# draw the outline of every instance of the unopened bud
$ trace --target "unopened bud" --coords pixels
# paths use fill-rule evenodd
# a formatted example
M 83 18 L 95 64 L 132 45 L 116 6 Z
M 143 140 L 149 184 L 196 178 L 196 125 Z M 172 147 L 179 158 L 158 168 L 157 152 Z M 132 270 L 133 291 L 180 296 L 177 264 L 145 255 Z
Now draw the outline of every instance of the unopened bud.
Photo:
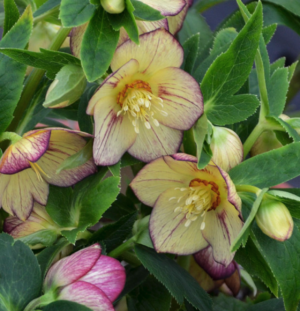
M 276 200 L 271 199 L 267 199 L 262 201 L 262 203 L 256 215 L 256 221 L 259 227 L 264 233 L 270 237 L 279 241 L 284 241 L 290 238 L 292 234 L 294 225 L 293 220 L 289 211 L 283 203 Z
M 251 156 L 254 156 L 282 147 L 282 145 L 278 139 L 277 138 L 275 132 L 269 130 L 262 133 L 256 141 L 251 150 Z
M 117 14 L 122 13 L 125 9 L 125 0 L 101 0 L 101 5 L 103 6 L 104 10 L 111 14 Z
M 228 171 L 235 166 L 241 163 L 243 159 L 243 146 L 241 141 L 238 135 L 233 131 L 227 128 L 221 127 L 213 127 L 213 134 L 210 146 L 213 154 L 212 161 L 224 170 Z
M 86 80 L 85 76 L 81 67 L 74 65 L 66 65 L 57 74 L 55 79 L 50 86 L 46 95 L 45 101 L 43 104 L 44 107 L 49 108 L 61 108 L 66 107 L 76 102 L 81 96 L 86 86 Z

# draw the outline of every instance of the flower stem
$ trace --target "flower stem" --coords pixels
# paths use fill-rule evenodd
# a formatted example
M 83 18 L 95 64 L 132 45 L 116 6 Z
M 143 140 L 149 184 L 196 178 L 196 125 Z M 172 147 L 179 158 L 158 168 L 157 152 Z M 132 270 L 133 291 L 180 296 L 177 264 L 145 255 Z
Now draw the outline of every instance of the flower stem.
M 30 75 L 27 80 L 22 94 L 17 107 L 16 108 L 14 114 L 14 119 L 10 125 L 8 129 L 11 131 L 16 131 L 18 134 L 18 126 L 20 121 L 23 117 L 25 112 L 43 76 L 44 76 L 45 70 L 35 68 Z M 57 51 L 65 40 L 71 29 L 72 28 L 61 28 L 58 32 L 50 45 L 49 50 Z
M 9 140 L 13 143 L 14 143 L 22 139 L 22 137 L 17 134 L 13 132 L 5 132 L 0 135 L 0 142 L 7 140 Z
M 240 192 L 248 192 L 253 193 L 257 195 L 261 192 L 261 189 L 258 188 L 254 186 L 246 185 L 237 185 L 236 188 L 237 191 Z
M 140 266 L 141 264 L 140 260 L 131 252 L 127 251 L 123 252 L 121 256 L 122 260 L 123 260 L 129 263 L 134 266 Z
M 136 240 L 136 236 L 134 236 L 109 253 L 108 256 L 112 257 L 117 258 L 121 255 L 128 250 L 133 247 L 134 243 Z
M 261 123 L 258 123 L 247 139 L 244 144 L 244 159 L 246 158 L 252 147 L 256 141 L 265 129 L 264 126 L 263 127 Z

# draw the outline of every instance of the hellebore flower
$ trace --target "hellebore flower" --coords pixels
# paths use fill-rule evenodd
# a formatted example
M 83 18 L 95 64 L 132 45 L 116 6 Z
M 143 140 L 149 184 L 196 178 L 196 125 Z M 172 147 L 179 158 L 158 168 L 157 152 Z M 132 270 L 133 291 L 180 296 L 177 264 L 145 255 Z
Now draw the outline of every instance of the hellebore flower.
M 114 14 L 118 14 L 123 12 L 125 8 L 125 0 L 101 0 L 101 4 L 104 9 L 109 13 Z
M 81 250 L 57 262 L 49 269 L 44 282 L 44 289 L 45 297 L 50 297 L 54 300 L 67 300 L 79 303 L 84 305 L 95 311 L 114 311 L 112 303 L 119 295 L 124 288 L 126 276 L 124 267 L 115 259 L 107 256 L 101 255 L 101 248 L 99 244 L 95 244 L 87 248 Z
M 203 102 L 199 84 L 188 74 L 179 68 L 183 60 L 183 49 L 175 39 L 164 28 L 150 33 L 145 34 L 140 37 L 140 44 L 139 48 L 132 41 L 127 41 L 116 50 L 111 66 L 113 73 L 103 82 L 90 101 L 87 110 L 87 114 L 94 115 L 95 123 L 94 158 L 97 165 L 112 165 L 118 162 L 126 150 L 133 156 L 143 161 L 148 162 L 161 156 L 176 153 L 182 141 L 182 131 L 190 129 L 203 112 Z
M 294 225 L 293 220 L 289 211 L 285 205 L 281 202 L 274 199 L 268 199 L 263 200 L 256 215 L 256 220 L 257 224 L 262 231 L 268 236 L 276 240 L 280 241 L 284 241 L 290 238 L 292 234 Z
M 214 126 L 213 129 L 213 133 L 210 147 L 213 154 L 212 161 L 220 167 L 227 172 L 232 168 L 237 165 L 241 163 L 243 159 L 243 145 L 238 135 L 233 131 L 227 128 L 222 127 L 218 127 Z
M 84 178 L 96 172 L 96 167 L 92 159 L 83 165 L 69 170 L 64 170 L 57 174 L 56 171 L 63 161 L 67 158 L 78 152 L 85 146 L 86 142 L 83 137 L 91 137 L 91 135 L 77 131 L 55 128 L 47 128 L 49 129 L 36 130 L 25 133 L 18 141 L 10 145 L 5 152 L 0 160 L 0 204 L 4 210 L 22 220 L 26 220 L 30 215 L 35 201 L 42 205 L 46 205 L 50 184 L 62 187 L 67 187 L 73 185 Z
M 60 233 L 60 229 L 54 222 L 46 211 L 45 207 L 35 202 L 32 213 L 29 217 L 25 222 L 21 220 L 15 216 L 10 216 L 5 219 L 4 226 L 4 232 L 8 233 L 15 239 L 20 239 L 31 246 L 32 249 L 37 249 L 45 247 L 50 245 L 54 243 Z
M 234 185 L 227 173 L 212 162 L 200 171 L 197 167 L 197 158 L 184 154 L 176 154 L 162 157 L 145 166 L 132 181 L 131 187 L 140 201 L 149 206 L 154 206 L 150 220 L 150 233 L 155 249 L 159 252 L 173 253 L 183 255 L 196 253 L 211 246 L 214 260 L 227 268 L 235 255 L 230 250 L 230 245 L 238 235 L 243 225 L 241 214 L 241 202 Z
M 213 259 L 211 246 L 195 254 L 192 259 L 189 271 L 191 275 L 195 278 L 202 288 L 209 292 L 213 290 L 221 287 L 221 290 L 234 296 L 236 296 L 239 292 L 241 283 L 239 269 L 237 263 L 233 261 L 226 267 L 218 263 Z

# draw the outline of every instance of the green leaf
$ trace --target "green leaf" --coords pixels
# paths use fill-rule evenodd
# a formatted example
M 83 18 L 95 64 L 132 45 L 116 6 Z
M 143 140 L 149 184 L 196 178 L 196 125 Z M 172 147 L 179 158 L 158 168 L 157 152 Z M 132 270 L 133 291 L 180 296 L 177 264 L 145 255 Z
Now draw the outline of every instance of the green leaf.
M 266 44 L 267 45 L 271 40 L 275 33 L 277 28 L 277 24 L 272 24 L 268 26 L 263 28 L 262 33 L 264 40 Z
M 249 307 L 247 311 L 285 311 L 283 302 L 282 298 L 278 299 L 271 299 L 266 301 L 260 302 L 262 303 L 255 304 Z
M 149 276 L 146 281 L 142 283 L 139 287 L 132 291 L 127 297 L 127 303 L 128 311 L 158 311 L 156 310 L 163 311 L 169 311 L 171 304 L 171 296 L 167 289 L 152 276 Z
M 237 185 L 252 185 L 260 188 L 267 187 L 271 187 L 287 181 L 300 175 L 300 166 L 295 165 L 295 161 L 300 155 L 300 143 L 298 142 L 270 151 L 260 155 L 258 155 L 243 162 L 237 166 L 230 170 L 229 174 L 233 182 Z
M 197 33 L 185 41 L 183 45 L 184 53 L 184 61 L 182 65 L 182 69 L 191 74 L 192 74 L 197 56 L 198 56 L 200 39 L 200 33 Z
M 267 117 L 267 120 L 271 120 L 278 124 L 282 126 L 282 127 L 288 135 L 294 142 L 298 142 L 300 141 L 300 137 L 296 130 L 288 123 L 281 119 L 282 118 L 272 117 Z
M 130 0 L 134 8 L 134 15 L 139 19 L 149 21 L 155 21 L 160 20 L 165 18 L 160 12 L 156 10 L 142 2 L 138 0 Z M 129 1 L 127 0 L 128 1 L 127 4 L 128 6 Z
M 300 271 L 300 263 L 299 259 L 300 253 L 300 247 L 299 243 L 300 237 L 300 233 L 298 227 L 294 225 L 294 230 L 291 238 L 283 242 L 277 241 L 268 237 L 256 225 L 252 228 L 254 242 L 257 247 L 268 263 L 272 270 L 276 279 L 277 279 L 284 301 L 286 311 L 296 311 L 300 300 L 300 280 L 298 276 Z
M 201 13 L 205 11 L 215 5 L 228 1 L 229 0 L 201 0 L 196 6 L 196 10 Z
M 104 9 L 100 6 L 97 10 L 94 16 L 91 20 L 84 35 L 82 42 L 81 51 L 81 58 L 84 71 L 87 77 L 88 81 L 92 82 L 101 77 L 108 69 L 114 54 L 119 38 L 119 32 L 115 31 L 112 27 L 109 21 L 108 16 Z
M 8 126 L 13 118 L 13 113 L 15 109 L 23 88 L 23 81 L 26 71 L 26 67 L 4 55 L 0 55 L 0 103 L 1 101 L 0 110 L 0 135 Z M 15 25 L 10 30 L 0 42 L 0 48 L 24 48 L 28 42 L 32 29 L 32 22 L 33 20 L 30 6 L 29 6 Z
M 268 190 L 267 188 L 263 189 L 262 189 L 258 196 L 253 204 L 251 211 L 242 229 L 239 234 L 233 242 L 231 246 L 231 251 L 233 252 L 237 250 L 241 245 L 245 246 L 246 243 L 250 232 L 250 227 L 257 213 L 261 203 L 264 195 Z
M 83 305 L 75 303 L 75 302 L 60 300 L 62 301 L 56 301 L 46 306 L 43 310 L 44 311 L 91 311 L 93 310 Z
M 36 258 L 28 246 L 19 241 L 14 242 L 13 238 L 7 234 L 2 233 L 0 236 L 0 259 L 1 263 L 0 268 L 0 311 L 15 310 L 23 310 L 29 302 L 39 296 L 42 283 L 41 272 Z
M 141 161 L 135 158 L 128 153 L 125 153 L 121 159 L 121 168 L 134 165 L 137 164 L 143 163 Z
M 56 7 L 58 8 L 61 2 L 61 0 L 48 0 L 35 11 L 33 15 L 34 17 L 35 18 L 42 15 L 43 14 L 47 12 L 56 8 Z
M 163 254 L 157 254 L 153 249 L 140 245 L 136 245 L 135 250 L 136 254 L 142 263 L 149 271 L 152 274 L 167 288 L 179 304 L 183 304 L 185 299 L 191 303 L 198 310 L 205 311 L 212 310 L 212 305 L 211 300 L 207 294 L 199 285 L 195 279 L 190 274 L 171 259 Z
M 15 239 L 21 241 L 27 245 L 30 246 L 43 245 L 41 246 L 47 247 L 53 245 L 56 241 L 58 237 L 58 233 L 57 230 L 45 229 L 46 230 L 41 230 L 28 235 L 20 238 Z
M 18 20 L 20 16 L 19 12 L 14 0 L 4 0 L 4 5 L 5 17 L 3 29 L 3 38 L 7 32 L 13 27 Z
M 52 79 L 54 78 L 56 73 L 60 71 L 63 66 L 71 64 L 80 66 L 81 63 L 79 59 L 71 55 L 66 53 L 41 49 L 41 53 L 18 49 L 8 48 L 0 48 L 0 53 L 1 53 L 23 64 L 37 68 L 43 69 L 47 71 L 47 76 Z
M 106 249 L 107 253 L 108 253 L 123 243 L 124 240 L 131 234 L 133 225 L 136 220 L 137 216 L 137 211 L 130 214 L 123 217 L 116 222 L 112 224 L 107 225 L 103 227 L 93 234 L 93 235 L 89 241 L 90 245 L 97 242 L 104 242 Z
M 205 140 L 206 137 L 208 133 L 208 122 L 207 118 L 205 114 L 203 114 L 198 120 L 195 124 L 193 128 L 193 132 L 196 145 L 197 145 L 197 151 L 198 165 L 198 169 L 200 165 L 200 161 L 202 153 L 203 147 Z
M 264 1 L 276 4 L 277 5 L 281 6 L 285 9 L 296 15 L 300 16 L 300 4 L 298 1 L 290 0 L 264 0 Z
M 119 31 L 123 26 L 131 40 L 137 44 L 139 44 L 139 32 L 135 19 L 133 12 L 134 12 L 134 8 L 130 0 L 126 0 L 126 8 L 122 13 L 118 14 L 108 14 L 108 17 L 110 22 L 112 26 L 115 31 Z
M 213 310 L 216 311 L 247 311 L 249 306 L 250 305 L 237 299 L 232 299 L 232 297 L 225 296 L 224 294 L 219 294 L 218 297 L 214 298 L 213 301 L 213 306 L 214 306 Z
M 121 175 L 121 161 L 120 161 L 116 164 L 108 167 L 109 171 L 111 172 L 113 176 L 120 177 Z
M 64 160 L 59 167 L 56 172 L 56 174 L 58 174 L 63 170 L 75 168 L 80 166 L 84 164 L 93 157 L 93 140 L 91 139 L 80 151 Z
M 246 119 L 255 113 L 260 104 L 259 99 L 254 95 L 246 94 L 231 96 L 220 101 L 215 102 L 213 105 L 205 106 L 205 111 L 209 120 L 214 124 L 219 125 L 224 125 L 236 123 L 242 121 Z
M 87 22 L 91 19 L 95 12 L 96 8 L 94 5 L 90 4 L 89 0 L 62 0 L 61 2 L 59 18 L 60 18 L 64 27 L 76 27 L 81 25 Z

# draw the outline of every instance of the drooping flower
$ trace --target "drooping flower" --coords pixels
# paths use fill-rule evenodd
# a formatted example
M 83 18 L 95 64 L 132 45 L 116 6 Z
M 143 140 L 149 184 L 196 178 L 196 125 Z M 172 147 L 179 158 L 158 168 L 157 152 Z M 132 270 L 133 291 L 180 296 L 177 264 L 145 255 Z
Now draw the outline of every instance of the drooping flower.
M 279 241 L 284 241 L 290 238 L 293 232 L 294 223 L 290 213 L 286 206 L 281 202 L 277 200 L 270 198 L 265 198 L 262 202 L 256 215 L 256 220 L 257 224 L 262 231 L 267 235 L 272 238 Z
M 44 282 L 44 289 L 45 297 L 53 297 L 53 300 L 68 300 L 82 304 L 90 308 L 94 311 L 114 311 L 112 303 L 119 295 L 124 288 L 126 276 L 124 267 L 117 260 L 107 256 L 101 255 L 101 248 L 99 244 L 95 244 L 87 248 L 81 250 L 57 262 L 49 269 Z
M 234 255 L 230 250 L 231 244 L 238 235 L 243 225 L 241 213 L 241 202 L 234 185 L 227 173 L 212 162 L 200 171 L 197 167 L 197 158 L 184 154 L 176 154 L 172 156 L 165 156 L 154 161 L 143 168 L 131 183 L 131 187 L 138 198 L 146 205 L 154 207 L 150 220 L 150 233 L 155 249 L 159 252 L 173 253 L 182 255 L 193 254 L 211 246 L 214 260 L 226 267 L 231 263 Z
M 24 221 L 30 216 L 35 201 L 42 205 L 46 205 L 49 189 L 49 184 L 63 187 L 67 187 L 73 185 L 84 178 L 96 172 L 96 167 L 92 159 L 83 165 L 69 170 L 64 170 L 57 174 L 56 171 L 64 160 L 81 150 L 85 146 L 86 142 L 83 137 L 91 137 L 91 135 L 77 131 L 55 128 L 47 128 L 49 129 L 36 130 L 25 133 L 18 141 L 10 145 L 3 155 L 0 161 L 0 204 L 4 210 Z
M 233 131 L 227 128 L 214 126 L 213 129 L 213 134 L 210 146 L 213 154 L 212 161 L 220 167 L 227 172 L 232 168 L 237 165 L 241 163 L 243 159 L 243 145 L 238 135 Z
M 95 124 L 94 157 L 96 164 L 103 165 L 112 165 L 118 162 L 123 154 L 127 151 L 133 156 L 143 161 L 148 162 L 161 156 L 175 153 L 179 148 L 182 138 L 182 131 L 190 129 L 203 112 L 203 103 L 199 84 L 188 74 L 180 69 L 183 59 L 183 50 L 177 41 L 164 28 L 150 33 L 145 34 L 140 37 L 140 44 L 139 48 L 132 41 L 127 41 L 117 49 L 111 65 L 113 72 L 103 83 L 89 102 L 87 113 L 94 116 Z
M 41 248 L 46 247 L 54 243 L 60 233 L 60 229 L 54 222 L 46 211 L 45 207 L 35 202 L 32 213 L 26 221 L 21 221 L 18 217 L 14 216 L 10 216 L 5 219 L 4 226 L 4 232 L 8 233 L 15 239 L 21 239 L 26 243 L 31 246 L 32 249 L 37 249 Z

